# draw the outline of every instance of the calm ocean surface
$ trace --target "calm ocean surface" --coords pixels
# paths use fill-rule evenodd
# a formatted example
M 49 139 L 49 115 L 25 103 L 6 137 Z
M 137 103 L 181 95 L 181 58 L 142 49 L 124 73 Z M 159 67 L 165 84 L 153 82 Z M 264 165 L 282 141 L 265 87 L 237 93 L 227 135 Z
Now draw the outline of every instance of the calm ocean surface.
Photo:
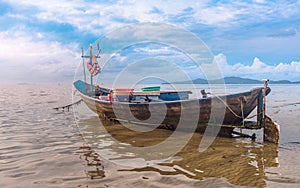
M 262 142 L 262 131 L 249 131 L 249 135 L 256 132 L 258 139 L 254 142 L 246 138 L 217 138 L 208 149 L 203 152 L 198 151 L 199 142 L 203 136 L 196 132 L 187 145 L 176 154 L 175 160 L 150 166 L 142 166 L 134 168 L 119 165 L 111 161 L 116 159 L 135 158 L 135 154 L 126 149 L 131 145 L 145 147 L 156 144 L 172 133 L 166 130 L 159 130 L 149 137 L 139 138 L 139 135 L 134 135 L 124 129 L 118 123 L 100 122 L 96 115 L 86 109 L 83 103 L 68 111 L 57 111 L 52 108 L 71 103 L 73 94 L 71 85 L 40 84 L 36 85 L 0 85 L 0 187 L 86 187 L 204 187 L 300 187 L 300 85 L 270 85 L 272 90 L 267 99 L 267 114 L 281 125 L 280 144 L 276 145 Z M 231 92 L 245 91 L 258 86 L 246 85 L 228 85 L 226 91 Z M 114 139 L 109 135 L 114 135 Z

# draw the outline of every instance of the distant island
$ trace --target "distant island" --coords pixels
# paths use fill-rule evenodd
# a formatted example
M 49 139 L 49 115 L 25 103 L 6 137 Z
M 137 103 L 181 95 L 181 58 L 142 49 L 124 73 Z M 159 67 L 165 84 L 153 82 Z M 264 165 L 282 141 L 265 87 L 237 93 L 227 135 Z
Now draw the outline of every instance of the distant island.
M 236 77 L 224 77 L 224 80 L 225 84 L 262 84 L 263 82 L 262 80 L 258 80 L 246 78 Z M 272 84 L 300 84 L 300 81 L 294 82 L 287 80 L 280 80 L 276 81 L 270 80 L 269 83 Z M 193 82 L 191 83 L 196 84 L 208 84 L 208 80 L 199 78 L 191 81 Z M 222 79 L 217 79 L 215 80 L 210 80 L 209 83 L 212 84 L 216 84 L 223 83 Z M 179 84 L 188 84 L 192 82 L 190 81 L 181 81 L 179 82 L 174 82 L 172 83 Z

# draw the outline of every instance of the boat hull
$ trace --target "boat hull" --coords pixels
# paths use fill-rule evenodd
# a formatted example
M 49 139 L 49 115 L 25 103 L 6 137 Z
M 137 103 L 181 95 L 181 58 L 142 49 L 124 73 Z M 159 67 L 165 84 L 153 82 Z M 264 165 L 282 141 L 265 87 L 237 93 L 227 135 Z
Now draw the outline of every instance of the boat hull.
M 134 103 L 131 102 L 105 101 L 87 95 L 78 89 L 80 96 L 83 100 L 85 104 L 101 118 L 113 120 L 123 121 L 145 125 L 171 129 L 176 129 L 179 124 L 184 125 L 183 129 L 195 129 L 195 123 L 197 129 L 200 130 L 208 124 L 213 124 L 229 128 L 231 130 L 242 123 L 244 118 L 246 118 L 261 102 L 264 88 L 256 88 L 246 92 L 245 92 L 223 96 L 219 96 L 204 98 L 189 100 L 165 101 L 154 102 Z M 268 88 L 266 92 L 268 94 L 271 90 Z

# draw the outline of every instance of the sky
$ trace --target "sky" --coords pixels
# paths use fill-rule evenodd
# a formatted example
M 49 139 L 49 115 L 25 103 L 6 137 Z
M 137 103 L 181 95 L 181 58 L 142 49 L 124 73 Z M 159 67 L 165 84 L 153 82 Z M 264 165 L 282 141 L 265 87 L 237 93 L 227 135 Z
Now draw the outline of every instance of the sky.
M 90 0 L 51 0 L 47 1 L 41 0 L 0 0 L 0 83 L 71 83 L 74 78 L 74 74 L 81 62 L 81 48 L 88 49 L 89 44 L 109 33 L 132 24 L 155 23 L 162 23 L 172 25 L 192 33 L 204 42 L 210 50 L 219 66 L 224 76 L 239 76 L 244 78 L 300 81 L 300 1 L 280 0 L 269 1 L 265 0 L 244 0 L 222 1 L 210 0 L 196 1 L 156 0 L 150 1 L 142 0 L 136 1 L 132 0 L 126 1 L 103 0 L 98 1 Z

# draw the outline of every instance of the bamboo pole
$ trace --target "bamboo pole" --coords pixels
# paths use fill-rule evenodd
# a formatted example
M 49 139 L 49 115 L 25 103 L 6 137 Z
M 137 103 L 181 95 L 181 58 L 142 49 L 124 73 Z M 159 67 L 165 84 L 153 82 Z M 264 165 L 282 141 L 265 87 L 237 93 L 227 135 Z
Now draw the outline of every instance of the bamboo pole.
M 268 82 L 270 80 L 267 79 L 262 80 L 264 81 L 264 85 L 263 96 L 263 113 L 264 123 L 265 125 L 265 121 L 266 109 L 266 93 Z
M 92 44 L 90 44 L 90 63 L 92 66 Z M 91 79 L 91 87 L 93 84 L 93 78 L 92 74 L 90 75 Z
M 264 141 L 271 142 L 277 144 L 279 143 L 280 128 L 279 124 L 274 121 L 269 117 L 266 114 L 266 94 L 268 82 L 270 80 L 264 79 L 264 86 L 263 97 L 264 101 L 263 106 L 263 118 L 264 136 Z

